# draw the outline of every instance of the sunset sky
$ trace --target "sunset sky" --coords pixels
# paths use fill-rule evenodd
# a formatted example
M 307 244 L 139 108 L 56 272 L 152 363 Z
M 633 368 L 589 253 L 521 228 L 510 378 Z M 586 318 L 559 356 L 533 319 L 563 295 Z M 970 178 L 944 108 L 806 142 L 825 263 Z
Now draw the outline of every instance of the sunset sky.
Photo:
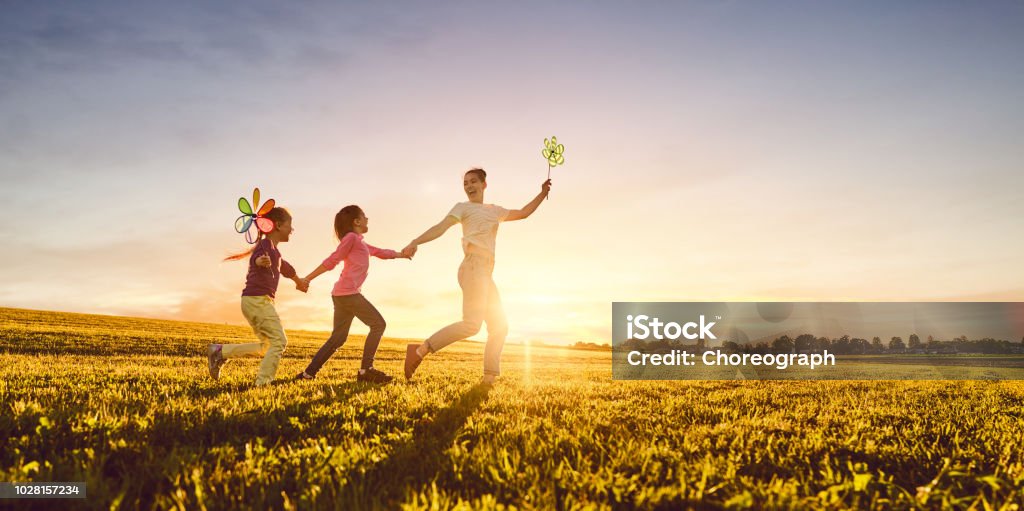
M 548 169 L 540 154 L 544 137 L 556 134 L 566 147 L 566 165 L 553 170 L 553 192 L 532 218 L 500 227 L 495 275 L 510 320 L 510 341 L 610 342 L 612 301 L 977 301 L 1024 301 L 1024 169 L 1024 4 L 1020 2 L 711 2 L 375 3 L 217 3 L 4 2 L 0 22 L 0 198 L 9 212 L 0 229 L 7 246 L 0 270 L 0 306 L 245 324 L 238 306 L 246 265 L 219 261 L 247 245 L 233 230 L 237 199 L 258 187 L 293 213 L 296 231 L 281 252 L 305 275 L 336 247 L 330 223 L 339 207 L 358 203 L 370 216 L 369 244 L 398 250 L 463 200 L 462 172 L 475 165 L 489 171 L 486 201 L 517 209 L 536 195 Z M 373 261 L 363 292 L 388 319 L 388 336 L 423 338 L 460 316 L 460 228 L 421 248 L 414 261 Z M 334 271 L 316 280 L 306 296 L 283 280 L 277 308 L 286 327 L 329 330 Z

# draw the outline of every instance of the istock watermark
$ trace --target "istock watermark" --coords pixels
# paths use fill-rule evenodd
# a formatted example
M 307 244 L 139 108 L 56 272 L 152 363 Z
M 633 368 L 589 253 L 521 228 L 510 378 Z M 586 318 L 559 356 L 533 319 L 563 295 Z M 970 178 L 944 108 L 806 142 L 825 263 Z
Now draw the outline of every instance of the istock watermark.
M 701 379 L 726 380 L 749 379 L 881 379 L 892 380 L 983 379 L 987 380 L 1024 379 L 1024 302 L 796 302 L 614 302 L 613 307 L 613 378 L 627 380 Z

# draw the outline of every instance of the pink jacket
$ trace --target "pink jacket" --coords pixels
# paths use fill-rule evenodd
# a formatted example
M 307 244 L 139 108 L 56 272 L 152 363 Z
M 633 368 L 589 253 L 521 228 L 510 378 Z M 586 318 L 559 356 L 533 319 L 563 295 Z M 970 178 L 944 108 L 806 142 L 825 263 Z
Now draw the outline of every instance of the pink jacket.
M 334 252 L 323 261 L 322 265 L 329 270 L 337 266 L 339 262 L 344 261 L 344 267 L 340 277 L 332 291 L 332 296 L 344 296 L 360 293 L 361 286 L 367 277 L 369 266 L 369 259 L 370 255 L 383 259 L 392 259 L 400 256 L 400 253 L 393 250 L 377 248 L 364 242 L 362 235 L 355 232 L 349 232 L 343 238 Z

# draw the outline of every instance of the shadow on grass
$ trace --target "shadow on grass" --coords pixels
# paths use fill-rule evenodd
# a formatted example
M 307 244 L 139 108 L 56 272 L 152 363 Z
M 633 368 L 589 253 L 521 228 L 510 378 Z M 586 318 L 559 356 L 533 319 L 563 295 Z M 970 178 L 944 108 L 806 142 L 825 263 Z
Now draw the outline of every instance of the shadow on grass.
M 465 392 L 455 403 L 439 412 L 433 421 L 419 424 L 415 427 L 411 438 L 395 447 L 390 456 L 368 469 L 352 471 L 347 478 L 349 484 L 339 489 L 339 494 L 332 504 L 344 509 L 395 509 L 411 489 L 417 489 L 427 486 L 438 478 L 443 469 L 444 451 L 448 449 L 467 420 L 487 398 L 492 386 L 478 383 Z
M 213 386 L 205 386 L 201 383 L 209 384 L 210 380 L 204 378 L 202 383 L 198 382 L 185 388 L 181 395 L 191 398 L 209 399 L 224 394 L 242 392 L 260 388 L 252 380 L 244 381 L 219 380 L 221 382 L 214 382 Z M 294 373 L 276 377 L 267 387 L 272 388 L 277 388 L 295 385 L 304 385 L 312 387 L 320 387 L 328 385 L 323 378 L 309 380 L 297 379 Z M 349 380 L 336 385 L 344 387 L 352 385 L 369 385 L 366 389 L 371 389 L 382 384 L 353 381 Z M 336 381 L 336 379 L 329 379 L 326 381 Z M 255 373 L 251 376 L 255 379 Z
M 93 473 L 85 476 L 94 483 L 88 490 L 104 503 L 119 493 L 133 507 L 150 508 L 156 495 L 168 495 L 177 490 L 179 482 L 173 476 L 194 463 L 219 463 L 203 453 L 214 448 L 232 447 L 241 453 L 250 442 L 260 441 L 270 453 L 281 445 L 297 445 L 305 439 L 318 436 L 315 432 L 337 431 L 338 416 L 331 414 L 312 415 L 312 410 L 320 405 L 344 402 L 360 394 L 380 388 L 378 384 L 354 381 L 333 385 L 281 380 L 278 386 L 291 384 L 310 387 L 310 392 L 320 391 L 324 395 L 315 399 L 297 401 L 280 406 L 271 403 L 237 413 L 221 413 L 216 411 L 197 421 L 173 411 L 157 415 L 142 441 L 126 448 L 104 453 L 97 458 Z M 219 393 L 227 393 L 238 389 L 243 395 L 251 384 L 220 388 Z M 273 499 L 275 509 L 284 506 L 279 497 L 280 488 Z
M 261 438 L 273 445 L 309 438 L 311 432 L 330 431 L 333 422 L 339 420 L 333 415 L 322 415 L 311 418 L 311 410 L 321 405 L 345 402 L 360 394 L 379 389 L 381 384 L 352 381 L 336 384 L 320 384 L 294 380 L 282 379 L 270 384 L 275 388 L 290 386 L 307 387 L 310 393 L 322 393 L 322 397 L 291 402 L 278 407 L 272 404 L 260 405 L 240 412 L 230 413 L 211 413 L 203 422 L 192 424 L 174 415 L 158 416 L 150 430 L 151 446 L 166 447 L 183 444 L 214 446 L 227 444 L 241 446 L 254 439 Z M 214 395 L 236 393 L 242 398 L 248 391 L 259 388 L 249 383 L 210 389 L 197 389 L 196 397 L 203 398 L 207 392 Z

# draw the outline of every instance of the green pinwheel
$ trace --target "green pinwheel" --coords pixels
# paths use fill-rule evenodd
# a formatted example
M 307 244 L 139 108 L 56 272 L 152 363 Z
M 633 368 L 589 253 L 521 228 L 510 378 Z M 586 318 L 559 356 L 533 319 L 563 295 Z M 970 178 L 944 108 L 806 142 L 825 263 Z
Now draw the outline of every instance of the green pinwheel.
M 550 174 L 552 167 L 553 167 L 563 164 L 565 160 L 563 154 L 565 146 L 557 142 L 557 137 L 553 136 L 549 139 L 545 138 L 544 143 L 545 147 L 542 151 L 542 156 L 547 160 L 548 166 L 548 180 L 550 180 Z
M 564 149 L 564 144 L 559 144 L 556 137 L 553 136 L 549 139 L 545 138 L 544 143 L 545 147 L 542 151 L 542 155 L 548 161 L 548 178 L 550 178 L 550 168 L 563 164 L 565 160 L 563 155 Z

